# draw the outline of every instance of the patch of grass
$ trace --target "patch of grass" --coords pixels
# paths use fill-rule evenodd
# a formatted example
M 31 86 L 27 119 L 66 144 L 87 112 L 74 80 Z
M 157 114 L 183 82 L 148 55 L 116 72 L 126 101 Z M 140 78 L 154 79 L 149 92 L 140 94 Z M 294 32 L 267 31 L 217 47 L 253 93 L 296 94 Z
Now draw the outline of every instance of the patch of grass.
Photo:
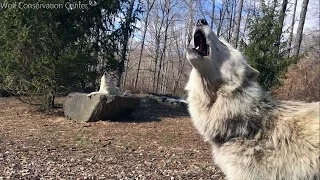
M 84 147 L 90 147 L 94 144 L 90 141 L 90 139 L 84 136 L 79 136 L 76 138 L 76 142 L 77 146 Z

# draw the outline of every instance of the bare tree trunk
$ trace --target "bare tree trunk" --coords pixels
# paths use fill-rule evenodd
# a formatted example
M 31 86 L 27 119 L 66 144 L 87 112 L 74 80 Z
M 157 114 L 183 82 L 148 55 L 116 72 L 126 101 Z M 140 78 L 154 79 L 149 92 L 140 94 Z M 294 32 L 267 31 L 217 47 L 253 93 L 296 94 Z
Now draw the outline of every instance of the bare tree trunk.
M 217 29 L 217 36 L 220 37 L 221 33 L 221 31 L 225 15 L 226 9 L 225 11 L 225 6 L 227 6 L 227 4 L 228 3 L 224 2 L 221 7 L 219 17 L 219 21 Z
M 279 17 L 279 25 L 278 34 L 277 41 L 278 39 L 277 46 L 278 44 L 277 49 L 278 57 L 280 54 L 279 55 L 280 51 L 280 46 L 282 31 L 284 23 L 285 15 L 286 17 L 286 12 L 288 1 L 289 0 L 283 0 L 282 2 L 281 9 Z
M 250 24 L 249 21 L 251 15 L 254 14 L 255 6 L 255 1 L 252 5 L 252 1 L 250 1 L 250 8 L 248 8 L 246 14 L 246 18 L 244 26 L 244 28 L 243 33 L 245 37 L 246 33 L 246 30 L 249 29 L 248 25 Z M 244 41 L 242 39 L 240 42 L 241 42 L 240 45 L 243 45 L 239 48 L 245 48 L 246 45 Z M 238 44 L 239 42 L 239 41 L 238 39 Z
M 215 0 L 212 0 L 212 10 L 211 19 L 211 23 L 210 26 L 212 30 L 213 28 L 215 14 Z
M 160 44 L 160 31 L 159 34 L 156 35 L 156 49 L 155 54 L 154 65 L 153 80 L 153 92 L 157 91 L 156 90 L 156 86 L 158 82 L 156 82 L 157 67 L 158 63 L 159 54 Z
M 119 66 L 118 75 L 118 79 L 117 86 L 120 87 L 121 83 L 122 74 L 123 74 L 125 67 L 126 56 L 127 54 L 128 49 L 128 45 L 130 33 L 130 27 L 133 10 L 135 0 L 131 0 L 130 3 L 126 16 L 126 20 L 124 30 L 125 31 L 123 41 L 123 47 L 121 52 Z
M 223 9 L 220 9 L 219 12 L 219 21 L 217 29 L 217 36 L 220 37 L 221 27 L 222 29 L 223 15 Z
M 232 26 L 234 21 L 234 11 L 236 2 L 235 4 L 234 0 L 229 0 L 228 2 L 230 3 L 227 3 L 231 5 L 226 9 L 228 9 L 227 12 L 228 12 L 229 24 L 228 30 L 227 41 L 229 42 L 231 39 L 233 28 Z
M 303 30 L 306 16 L 307 9 L 309 1 L 310 0 L 303 0 L 302 7 L 300 15 L 299 26 L 298 24 L 297 35 L 295 41 L 295 46 L 293 50 L 293 56 L 298 57 L 299 55 L 300 48 L 303 34 Z
M 93 38 L 94 40 L 93 46 L 94 48 L 94 53 L 93 51 L 94 57 L 96 60 L 94 61 L 93 70 L 97 76 L 97 74 L 99 74 L 102 68 L 99 68 L 99 38 L 100 40 L 99 33 L 100 35 L 99 30 L 99 29 L 97 25 L 93 28 L 96 30 L 94 30 L 96 34 L 95 34 Z M 93 86 L 96 90 L 98 85 L 97 84 L 95 80 L 93 83 Z M 105 72 L 105 67 L 103 67 L 103 68 Z
M 172 89 L 173 94 L 176 94 L 177 89 L 179 82 L 181 78 L 182 73 L 185 69 L 185 62 L 186 64 L 185 58 L 182 57 L 182 53 L 181 55 L 178 51 L 178 60 L 177 77 L 176 77 L 174 82 L 173 85 L 173 91 Z M 175 35 L 175 45 L 177 50 L 178 50 L 182 47 L 179 47 L 179 45 L 177 35 Z
M 240 0 L 239 3 L 237 12 L 236 19 L 235 29 L 233 33 L 233 44 L 235 48 L 237 48 L 239 39 L 239 34 L 241 19 L 243 4 L 243 0 Z
M 158 70 L 157 67 L 159 62 L 159 58 L 160 48 L 161 38 L 162 32 L 161 32 L 164 22 L 165 18 L 164 14 L 163 14 L 160 21 L 159 20 L 160 17 L 157 14 L 156 18 L 158 19 L 156 19 L 155 34 L 155 40 L 156 46 L 154 62 L 153 77 L 153 92 L 155 92 L 157 91 L 156 87 L 159 85 L 156 85 L 160 82 L 157 82 L 157 74 Z M 156 13 L 158 13 L 157 11 Z
M 168 78 L 169 78 L 168 71 L 168 60 L 165 62 L 163 62 L 163 69 L 164 69 L 162 74 L 161 75 L 161 83 L 162 81 L 160 91 L 162 94 L 166 94 L 167 93 L 168 81 L 169 83 Z
M 145 18 L 144 28 L 143 32 L 140 52 L 139 57 L 138 65 L 137 70 L 136 77 L 134 85 L 134 89 L 137 90 L 137 84 L 139 79 L 139 75 L 141 64 L 142 55 L 143 55 L 144 46 L 146 35 L 147 30 L 148 26 L 148 21 L 150 12 L 153 7 L 155 0 L 150 1 L 148 0 L 147 3 L 146 20 Z
M 293 36 L 294 26 L 295 22 L 296 10 L 297 4 L 297 0 L 295 0 L 294 8 L 292 18 L 291 27 L 290 31 L 289 40 L 288 45 L 289 43 L 288 48 L 289 48 L 288 53 L 288 57 L 290 57 L 291 48 Z
M 171 73 L 172 81 L 169 82 L 172 83 L 172 91 L 171 89 L 172 94 L 176 94 L 176 92 L 178 88 L 179 82 L 181 78 L 181 75 L 183 71 L 186 72 L 185 66 L 186 60 L 183 55 L 184 53 L 180 50 L 183 49 L 184 44 L 182 44 L 184 37 L 183 38 L 180 34 L 181 31 L 180 30 L 176 30 L 176 25 L 174 20 L 171 24 L 172 24 L 170 31 L 170 33 L 172 36 L 172 44 L 171 48 L 167 49 L 175 56 L 171 57 Z
M 166 0 L 165 2 L 165 6 L 163 10 L 164 13 L 162 14 L 166 17 L 165 24 L 164 39 L 163 46 L 159 61 L 159 66 L 157 76 L 157 82 L 156 90 L 158 90 L 159 86 L 160 79 L 160 75 L 164 64 L 164 59 L 166 55 L 167 42 L 168 36 L 168 29 L 170 24 L 169 19 L 169 15 L 171 10 L 170 6 L 171 4 L 170 0 Z M 163 83 L 163 81 L 161 84 L 162 87 Z M 161 92 L 161 87 L 160 90 Z
M 189 9 L 189 17 L 187 27 L 188 27 L 187 30 L 187 40 L 185 46 L 186 49 L 189 44 L 192 38 L 192 34 L 194 21 L 194 13 L 195 11 L 193 7 L 194 1 L 195 0 L 188 0 L 188 2 L 186 2 Z
M 282 31 L 280 32 L 282 32 L 284 21 L 286 15 L 286 11 L 288 3 L 288 0 L 283 0 L 282 3 L 281 8 L 280 15 L 279 19 L 280 17 L 280 23 L 279 21 L 280 27 L 279 29 Z
M 127 79 L 128 71 L 125 71 L 124 73 L 124 77 L 122 83 L 122 87 L 125 88 L 126 88 L 127 83 Z M 125 67 L 128 68 L 129 66 L 129 61 L 124 62 L 126 63 Z M 130 57 L 127 58 L 130 59 Z M 133 84 L 129 85 L 132 87 L 131 85 Z

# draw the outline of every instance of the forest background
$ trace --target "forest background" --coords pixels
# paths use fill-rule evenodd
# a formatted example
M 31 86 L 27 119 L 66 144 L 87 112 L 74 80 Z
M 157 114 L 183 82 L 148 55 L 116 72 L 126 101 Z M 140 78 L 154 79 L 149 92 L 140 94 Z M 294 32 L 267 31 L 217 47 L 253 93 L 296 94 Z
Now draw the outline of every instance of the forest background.
M 244 53 L 251 65 L 261 72 L 258 80 L 263 87 L 272 92 L 281 99 L 292 99 L 310 101 L 319 101 L 320 75 L 320 6 L 317 0 L 153 0 L 104 0 L 88 1 L 42 0 L 14 1 L 6 0 L 0 4 L 0 96 L 12 95 L 18 97 L 25 102 L 50 107 L 54 105 L 54 97 L 59 96 L 64 96 L 73 91 L 90 92 L 97 90 L 102 73 L 108 71 L 112 76 L 115 83 L 123 91 L 129 91 L 133 93 L 150 93 L 165 94 L 185 98 L 184 87 L 187 81 L 191 67 L 185 58 L 184 51 L 192 37 L 192 30 L 198 18 L 205 18 L 216 34 L 230 43 Z

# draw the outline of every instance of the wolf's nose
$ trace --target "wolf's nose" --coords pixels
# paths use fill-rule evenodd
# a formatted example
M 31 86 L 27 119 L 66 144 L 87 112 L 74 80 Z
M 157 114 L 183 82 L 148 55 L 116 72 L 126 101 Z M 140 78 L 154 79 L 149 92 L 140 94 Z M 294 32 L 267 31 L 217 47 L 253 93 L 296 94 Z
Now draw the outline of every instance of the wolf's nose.
M 208 25 L 207 21 L 204 19 L 199 19 L 197 22 L 197 26 Z

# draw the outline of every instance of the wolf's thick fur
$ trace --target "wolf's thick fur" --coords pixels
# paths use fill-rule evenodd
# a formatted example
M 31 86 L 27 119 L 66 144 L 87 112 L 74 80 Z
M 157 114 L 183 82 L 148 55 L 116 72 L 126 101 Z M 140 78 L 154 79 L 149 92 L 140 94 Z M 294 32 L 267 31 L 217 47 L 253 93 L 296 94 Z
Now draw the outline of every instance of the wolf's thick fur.
M 249 66 L 240 52 L 224 41 L 220 41 L 207 25 L 200 25 L 196 27 L 195 32 L 200 31 L 204 36 L 209 49 L 208 55 L 201 54 L 195 46 L 195 39 L 191 41 L 190 48 L 186 51 L 186 56 L 193 66 L 186 88 L 188 92 L 189 111 L 194 125 L 203 137 L 212 144 L 212 152 L 214 161 L 221 169 L 229 180 L 295 180 L 320 179 L 319 148 L 319 103 L 309 103 L 273 100 L 258 84 L 255 80 L 259 72 Z
M 120 96 L 121 94 L 119 88 L 114 85 L 111 79 L 111 77 L 106 71 L 101 78 L 100 83 L 100 87 L 98 92 L 93 92 L 87 95 L 88 96 L 90 97 L 91 96 L 95 94 L 101 93 L 104 94 Z

